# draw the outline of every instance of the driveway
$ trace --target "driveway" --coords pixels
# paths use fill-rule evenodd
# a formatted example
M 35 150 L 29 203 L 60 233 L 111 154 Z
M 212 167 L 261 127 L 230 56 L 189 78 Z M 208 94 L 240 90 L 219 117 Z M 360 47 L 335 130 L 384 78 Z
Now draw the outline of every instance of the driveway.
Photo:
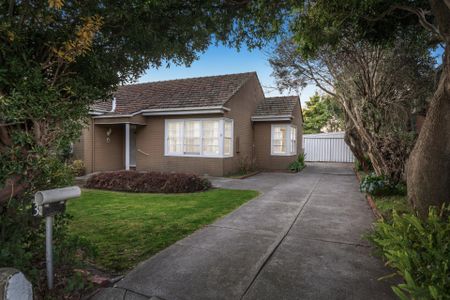
M 371 226 L 373 215 L 363 196 L 358 190 L 358 182 L 349 165 L 341 164 L 311 164 L 299 174 L 279 173 L 263 173 L 243 180 L 220 178 L 212 178 L 213 184 L 218 187 L 238 189 L 255 189 L 261 191 L 262 195 L 212 224 L 179 241 L 146 261 L 141 263 L 113 288 L 105 289 L 93 298 L 101 299 L 220 299 L 395 299 L 390 287 L 390 282 L 376 280 L 380 277 L 391 273 L 378 258 L 372 256 L 372 249 L 362 236 Z

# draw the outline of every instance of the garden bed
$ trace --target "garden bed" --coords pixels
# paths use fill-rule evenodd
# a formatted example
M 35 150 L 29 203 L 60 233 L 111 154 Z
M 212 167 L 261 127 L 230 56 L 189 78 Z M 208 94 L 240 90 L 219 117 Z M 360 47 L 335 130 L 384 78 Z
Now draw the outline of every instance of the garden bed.
M 376 218 L 379 219 L 384 218 L 388 220 L 392 218 L 392 214 L 393 210 L 396 210 L 398 214 L 411 213 L 411 210 L 408 205 L 406 195 L 394 195 L 376 196 L 365 193 L 366 198 Z M 366 174 L 362 171 L 358 171 L 355 169 L 355 173 L 360 183 Z
M 145 172 L 131 171 L 116 171 L 112 172 L 102 172 L 91 175 L 87 180 L 85 188 L 129 192 L 154 193 L 190 193 L 208 190 L 211 186 L 210 181 L 206 179 L 193 174 L 175 173 Z

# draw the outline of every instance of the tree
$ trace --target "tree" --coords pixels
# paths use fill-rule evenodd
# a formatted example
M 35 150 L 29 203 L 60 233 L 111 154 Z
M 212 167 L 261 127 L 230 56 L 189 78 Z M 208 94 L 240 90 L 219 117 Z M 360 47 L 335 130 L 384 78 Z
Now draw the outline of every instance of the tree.
M 291 40 L 286 40 L 280 44 L 270 61 L 279 86 L 283 88 L 296 88 L 311 84 L 315 84 L 338 102 L 345 112 L 346 141 L 359 161 L 365 161 L 365 155 L 368 155 L 377 174 L 387 176 L 397 183 L 402 179 L 405 163 L 414 140 L 414 133 L 411 129 L 410 121 L 415 102 L 419 99 L 425 100 L 429 94 L 428 90 L 432 84 L 433 62 L 427 53 L 427 49 L 415 40 L 399 40 L 392 46 L 376 46 L 366 42 L 358 42 L 352 38 L 352 32 L 348 32 L 348 36 L 333 47 L 322 47 L 314 57 L 304 58 L 299 55 L 297 44 Z
M 312 2 L 302 1 L 291 9 L 295 13 L 291 20 L 291 27 L 303 55 L 315 55 L 324 45 L 333 46 L 344 38 L 347 29 L 351 28 L 357 33 L 358 39 L 378 44 L 391 44 L 398 36 L 399 32 L 413 34 L 423 37 L 422 43 L 430 47 L 440 46 L 444 49 L 441 70 L 438 75 L 433 97 L 430 102 L 426 118 L 408 162 L 407 172 L 408 198 L 413 207 L 423 216 L 427 215 L 429 206 L 440 206 L 444 203 L 450 203 L 450 53 L 450 2 L 446 0 L 415 0 L 411 1 L 401 0 L 366 0 L 362 1 L 340 0 L 325 1 L 321 0 Z
M 33 193 L 41 189 L 53 188 L 69 184 L 73 176 L 63 160 L 63 152 L 79 134 L 91 104 L 95 101 L 108 100 L 118 85 L 135 80 L 150 66 L 157 67 L 164 63 L 189 64 L 214 41 L 237 47 L 244 42 L 251 48 L 259 45 L 279 31 L 284 4 L 265 1 L 250 3 L 235 1 L 203 0 L 182 1 L 176 0 L 152 1 L 135 0 L 127 1 L 65 1 L 61 0 L 35 1 L 18 1 L 10 0 L 0 2 L 0 227 L 0 265 L 18 266 L 38 281 L 39 273 L 30 271 L 32 266 L 42 266 L 42 227 L 36 226 L 28 211 Z M 60 251 L 69 251 L 63 234 L 54 236 Z M 62 230 L 65 220 L 60 220 L 56 226 Z M 262 11 L 259 5 L 269 8 L 270 12 Z M 56 255 L 63 258 L 71 255 Z
M 314 133 L 320 133 L 322 129 L 328 132 L 333 132 L 343 130 L 343 115 L 342 111 L 336 102 L 332 97 L 324 95 L 322 96 L 316 93 L 305 103 L 306 107 L 303 111 L 304 123 L 303 121 L 304 132 L 305 134 Z

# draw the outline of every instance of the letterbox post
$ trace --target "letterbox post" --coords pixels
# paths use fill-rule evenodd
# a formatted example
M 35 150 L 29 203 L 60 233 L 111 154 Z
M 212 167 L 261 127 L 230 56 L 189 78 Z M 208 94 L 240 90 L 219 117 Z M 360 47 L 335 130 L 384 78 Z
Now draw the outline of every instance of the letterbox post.
M 53 231 L 54 215 L 65 211 L 65 205 L 67 200 L 77 198 L 81 195 L 81 191 L 78 186 L 69 187 L 44 191 L 40 191 L 35 194 L 33 214 L 36 216 L 45 217 L 46 223 L 46 260 L 47 278 L 48 288 L 53 290 L 53 281 L 54 277 L 53 270 L 53 245 L 52 241 L 53 237 Z
M 52 242 L 53 230 L 53 216 L 47 216 L 46 219 L 46 259 L 47 279 L 48 287 L 49 289 L 53 289 L 53 246 Z

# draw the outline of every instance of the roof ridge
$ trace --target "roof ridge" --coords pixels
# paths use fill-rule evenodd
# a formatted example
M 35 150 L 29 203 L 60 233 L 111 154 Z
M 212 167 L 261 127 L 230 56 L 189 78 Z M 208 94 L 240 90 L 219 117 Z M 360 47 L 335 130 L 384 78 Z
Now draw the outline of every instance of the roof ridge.
M 265 99 L 269 99 L 284 98 L 297 98 L 300 96 L 296 95 L 288 95 L 286 96 L 277 96 L 265 97 Z
M 200 79 L 213 78 L 231 76 L 235 75 L 256 74 L 256 71 L 249 71 L 251 72 L 247 72 L 235 73 L 218 75 L 202 76 L 183 78 L 174 79 L 162 80 L 152 81 L 136 83 L 128 84 L 119 86 L 119 88 L 122 87 L 134 86 L 150 84 L 156 83 L 173 82 L 180 81 L 184 81 L 196 79 Z

